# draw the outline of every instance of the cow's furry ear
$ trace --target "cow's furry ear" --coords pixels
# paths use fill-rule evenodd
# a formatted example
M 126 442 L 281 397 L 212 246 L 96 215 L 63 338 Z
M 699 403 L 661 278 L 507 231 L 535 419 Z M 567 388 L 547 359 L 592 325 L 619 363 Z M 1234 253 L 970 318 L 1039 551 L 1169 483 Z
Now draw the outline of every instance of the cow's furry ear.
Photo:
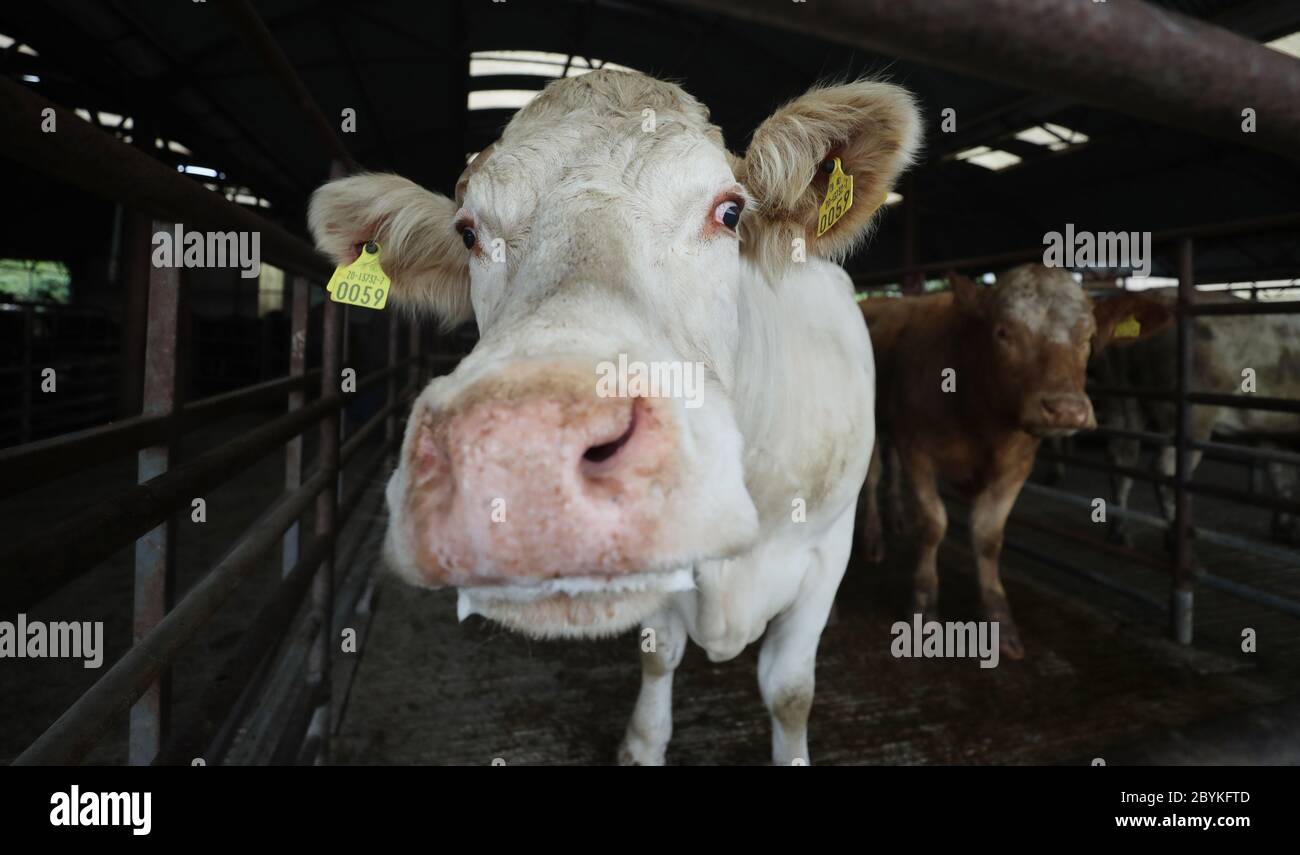
M 920 145 L 921 127 L 919 111 L 910 93 L 892 84 L 864 80 L 842 85 L 816 88 L 779 109 L 759 126 L 741 164 L 738 176 L 757 203 L 755 212 L 742 218 L 742 247 L 768 269 L 782 270 L 791 259 L 793 240 L 802 238 L 808 251 L 839 261 L 848 255 L 869 232 L 873 218 L 902 171 L 914 161 Z M 821 236 L 817 235 L 819 209 L 826 196 L 829 176 L 821 164 L 838 156 L 844 172 L 853 177 L 853 206 Z
M 1096 328 L 1093 340 L 1093 349 L 1098 350 L 1112 343 L 1125 344 L 1144 339 L 1161 332 L 1174 322 L 1175 314 L 1172 304 L 1140 294 L 1125 293 L 1095 302 L 1093 311 Z
M 948 271 L 946 278 L 953 293 L 956 305 L 964 312 L 977 315 L 982 313 L 979 297 L 979 286 L 972 280 L 964 275 L 954 271 Z
M 380 264 L 392 283 L 392 298 L 398 304 L 437 316 L 448 328 L 473 318 L 469 293 L 468 254 L 452 224 L 458 206 L 451 200 L 397 175 L 365 173 L 333 181 L 317 189 L 310 200 L 308 223 L 318 248 L 339 265 L 356 260 L 361 244 L 374 239 L 381 247 Z

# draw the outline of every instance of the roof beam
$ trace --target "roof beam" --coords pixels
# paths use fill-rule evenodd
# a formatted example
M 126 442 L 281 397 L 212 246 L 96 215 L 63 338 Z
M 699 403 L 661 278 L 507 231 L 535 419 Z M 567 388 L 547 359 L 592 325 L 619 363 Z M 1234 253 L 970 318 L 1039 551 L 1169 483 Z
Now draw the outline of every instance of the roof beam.
M 298 193 L 311 186 L 298 178 L 288 162 L 264 142 L 261 134 L 250 128 L 245 120 L 215 97 L 189 69 L 164 48 L 161 39 L 155 36 L 151 26 L 132 9 L 126 9 L 119 5 L 119 0 L 113 0 L 106 6 L 133 30 L 133 35 L 141 40 L 167 67 L 166 77 L 169 81 L 189 86 L 207 101 L 218 120 L 238 131 L 240 142 L 250 147 L 283 178 L 282 183 L 297 188 Z
M 159 219 L 201 229 L 258 232 L 265 259 L 285 269 L 318 278 L 322 283 L 332 268 L 311 244 L 251 210 L 231 202 L 152 157 L 125 143 L 11 80 L 0 78 L 0 154 L 82 189 L 138 209 Z M 43 114 L 46 109 L 54 110 L 58 133 L 41 132 Z
M 1021 87 L 1065 96 L 1131 115 L 1300 159 L 1300 61 L 1213 25 L 1134 0 L 1095 3 L 1090 0 L 989 0 L 975 5 L 966 0 L 824 0 L 816 4 L 739 4 L 725 0 L 671 0 L 678 5 L 712 11 Z M 1256 133 L 1242 133 L 1242 110 L 1253 107 L 1259 119 Z M 1066 34 L 1051 40 L 1050 49 L 1043 43 L 1045 33 Z
M 241 37 L 246 46 L 257 56 L 273 79 L 277 81 L 298 109 L 330 159 L 343 163 L 349 171 L 356 171 L 357 164 L 344 144 L 335 127 L 326 117 L 267 26 L 248 0 L 222 0 L 218 4 L 227 17 L 232 27 Z
M 331 4 L 327 13 L 328 25 L 335 41 L 343 50 L 347 67 L 356 84 L 361 101 L 368 118 L 373 124 L 373 129 L 384 159 L 391 170 L 397 168 L 397 159 L 384 128 L 384 122 L 375 106 L 361 70 L 355 46 L 350 33 L 345 32 L 340 20 L 340 12 L 336 4 Z

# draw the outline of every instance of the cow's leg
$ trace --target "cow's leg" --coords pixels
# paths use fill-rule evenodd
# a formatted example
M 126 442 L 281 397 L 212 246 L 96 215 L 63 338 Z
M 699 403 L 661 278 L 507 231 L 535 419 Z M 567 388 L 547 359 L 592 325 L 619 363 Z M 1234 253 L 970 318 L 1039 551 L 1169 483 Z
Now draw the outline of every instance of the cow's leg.
M 1218 409 L 1211 407 L 1194 409 L 1192 422 L 1191 439 L 1195 442 L 1205 442 L 1211 438 L 1213 426 L 1218 416 Z M 1162 513 L 1167 522 L 1173 524 L 1175 513 L 1175 493 L 1172 488 L 1158 486 L 1157 491 L 1161 505 Z M 1161 474 L 1172 479 L 1176 473 L 1177 449 L 1172 445 L 1164 448 L 1159 455 L 1159 467 Z M 1203 456 L 1203 451 L 1193 450 L 1189 455 L 1189 470 L 1186 477 L 1191 480 Z
M 758 674 L 761 694 L 772 720 L 772 756 L 774 765 L 808 764 L 807 723 L 814 695 L 815 662 L 818 645 L 847 563 L 852 542 L 853 512 L 851 507 L 836 522 L 810 557 L 806 577 L 795 602 L 769 624 L 759 655 Z
M 1112 464 L 1136 469 L 1140 459 L 1141 445 L 1136 439 L 1113 439 L 1108 444 L 1108 455 Z M 1111 473 L 1110 478 L 1112 500 L 1119 509 L 1127 509 L 1134 481 L 1132 477 Z M 1109 519 L 1110 535 L 1112 539 L 1129 546 L 1133 543 L 1132 528 L 1125 519 L 1117 515 Z
M 878 437 L 873 449 L 866 481 L 863 492 L 865 503 L 863 524 L 859 536 L 859 545 L 862 553 L 870 563 L 879 563 L 885 558 L 885 552 L 878 495 L 882 472 L 881 443 Z
M 970 530 L 984 617 L 987 621 L 999 623 L 1000 654 L 1014 660 L 1024 659 L 1024 649 L 1000 577 L 1000 555 L 1006 521 L 1029 469 L 1005 475 L 977 495 L 972 502 L 970 517 Z
M 908 457 L 905 464 L 906 475 L 913 494 L 917 517 L 916 522 L 918 556 L 913 585 L 912 612 L 921 614 L 924 621 L 936 619 L 938 592 L 937 552 L 947 528 L 947 512 L 938 492 L 935 472 L 927 459 L 920 455 Z
M 1289 501 L 1294 500 L 1296 494 L 1297 476 L 1296 467 L 1276 462 L 1268 462 L 1266 466 L 1267 476 L 1275 496 Z M 1271 535 L 1277 541 L 1293 545 L 1300 542 L 1300 532 L 1295 515 L 1284 511 L 1278 511 L 1273 514 Z M 1275 443 L 1263 443 L 1266 448 L 1279 448 Z
M 886 490 L 885 523 L 895 535 L 904 535 L 907 530 L 907 516 L 904 506 L 903 479 L 904 475 L 900 456 L 896 448 L 887 444 L 882 451 L 883 475 Z
M 668 607 L 644 621 L 638 642 L 641 646 L 642 682 L 637 701 L 618 755 L 619 765 L 664 765 L 666 750 L 672 734 L 672 687 L 674 671 L 681 662 L 688 639 L 684 621 L 674 607 Z M 653 636 L 648 636 L 646 630 L 653 630 Z
M 1162 517 L 1168 522 L 1172 524 L 1175 514 L 1174 489 L 1160 485 L 1156 485 L 1156 490 Z M 1175 477 L 1176 469 L 1177 452 L 1175 447 L 1171 445 L 1163 448 L 1158 455 L 1157 466 L 1159 474 L 1169 478 Z
M 1249 464 L 1249 490 L 1257 495 L 1264 495 L 1268 491 L 1271 481 L 1269 477 L 1268 468 L 1267 464 L 1259 461 L 1254 461 Z
M 1175 514 L 1175 491 L 1170 487 L 1158 487 L 1161 502 L 1162 513 L 1167 522 L 1173 523 Z M 1165 447 L 1160 456 L 1160 473 L 1172 479 L 1176 473 L 1177 452 L 1175 447 Z M 1192 478 L 1203 456 L 1203 451 L 1193 450 L 1189 455 L 1189 462 L 1188 481 Z

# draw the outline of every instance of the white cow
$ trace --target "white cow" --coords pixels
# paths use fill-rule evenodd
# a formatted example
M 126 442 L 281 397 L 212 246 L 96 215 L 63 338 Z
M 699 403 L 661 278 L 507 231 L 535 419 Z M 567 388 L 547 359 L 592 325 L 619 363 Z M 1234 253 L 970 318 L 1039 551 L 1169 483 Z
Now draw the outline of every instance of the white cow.
M 434 380 L 416 400 L 387 495 L 390 515 L 385 558 L 401 577 L 419 586 L 458 586 L 461 617 L 474 612 L 535 637 L 593 637 L 621 633 L 641 623 L 643 683 L 618 759 L 624 764 L 662 764 L 671 733 L 671 682 L 689 636 L 715 661 L 729 660 L 764 635 L 758 678 L 773 724 L 773 760 L 779 764 L 805 762 L 816 649 L 850 552 L 856 498 L 865 477 L 874 437 L 872 352 L 848 276 L 833 262 L 863 239 L 878 205 L 919 146 L 919 114 L 905 90 L 871 80 L 812 90 L 764 121 L 743 159 L 729 154 L 705 107 L 678 87 L 640 74 L 600 71 L 551 83 L 466 170 L 454 202 L 397 176 L 366 174 L 327 183 L 311 199 L 310 226 L 320 248 L 341 263 L 355 259 L 363 241 L 376 240 L 397 301 L 428 311 L 449 324 L 475 318 L 481 340 L 451 375 Z M 703 388 L 694 400 L 677 393 L 611 395 L 601 376 L 622 362 L 702 374 Z M 855 180 L 853 206 L 824 235 L 815 235 L 834 157 Z
M 1300 355 L 1295 347 L 1300 338 L 1300 315 L 1229 315 L 1195 320 L 1191 345 L 1193 392 L 1242 394 L 1248 375 L 1254 392 L 1267 397 L 1300 398 Z M 1191 440 L 1204 443 L 1214 437 L 1281 451 L 1295 446 L 1300 436 L 1300 415 L 1287 412 L 1200 405 L 1192 409 Z M 1101 351 L 1089 364 L 1089 373 L 1102 384 L 1135 388 L 1175 389 L 1177 377 L 1177 338 L 1172 330 L 1126 348 Z M 1172 403 L 1108 397 L 1097 417 L 1104 426 L 1134 431 L 1147 430 L 1174 435 L 1177 415 Z M 1271 461 L 1262 470 L 1276 497 L 1291 501 L 1296 493 L 1296 470 L 1289 465 Z M 1110 462 L 1130 468 L 1138 467 L 1142 449 L 1135 439 L 1111 437 L 1106 448 Z M 1300 544 L 1300 528 L 1294 515 L 1282 511 L 1273 515 L 1272 537 L 1285 543 Z M 1155 470 L 1170 479 L 1176 472 L 1176 448 L 1166 445 L 1155 458 Z M 1127 508 L 1134 479 L 1118 475 L 1111 478 L 1114 499 L 1120 508 Z M 1175 512 L 1173 490 L 1156 487 L 1163 518 L 1172 522 Z M 1238 303 L 1242 299 L 1227 293 L 1197 292 L 1196 303 Z M 1131 528 L 1118 518 L 1110 526 L 1115 538 L 1131 543 Z M 1199 465 L 1204 452 L 1191 451 L 1189 478 Z M 1173 310 L 1175 299 L 1172 293 L 1152 295 Z M 1251 488 L 1262 495 L 1268 491 L 1258 482 Z

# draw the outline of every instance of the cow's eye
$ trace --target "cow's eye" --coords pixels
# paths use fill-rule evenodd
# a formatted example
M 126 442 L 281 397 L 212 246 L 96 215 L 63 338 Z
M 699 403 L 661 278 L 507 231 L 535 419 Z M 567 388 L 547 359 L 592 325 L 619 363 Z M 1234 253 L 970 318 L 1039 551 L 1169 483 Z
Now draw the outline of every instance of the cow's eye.
M 996 330 L 996 337 L 1003 343 L 1009 342 L 1010 338 L 1010 333 L 1006 327 L 999 326 Z
M 464 226 L 459 230 L 464 244 L 467 249 L 473 249 L 476 243 L 477 236 L 472 227 Z
M 733 230 L 737 227 L 742 209 L 742 205 L 738 201 L 729 199 L 718 204 L 714 210 L 713 216 L 716 223 Z

